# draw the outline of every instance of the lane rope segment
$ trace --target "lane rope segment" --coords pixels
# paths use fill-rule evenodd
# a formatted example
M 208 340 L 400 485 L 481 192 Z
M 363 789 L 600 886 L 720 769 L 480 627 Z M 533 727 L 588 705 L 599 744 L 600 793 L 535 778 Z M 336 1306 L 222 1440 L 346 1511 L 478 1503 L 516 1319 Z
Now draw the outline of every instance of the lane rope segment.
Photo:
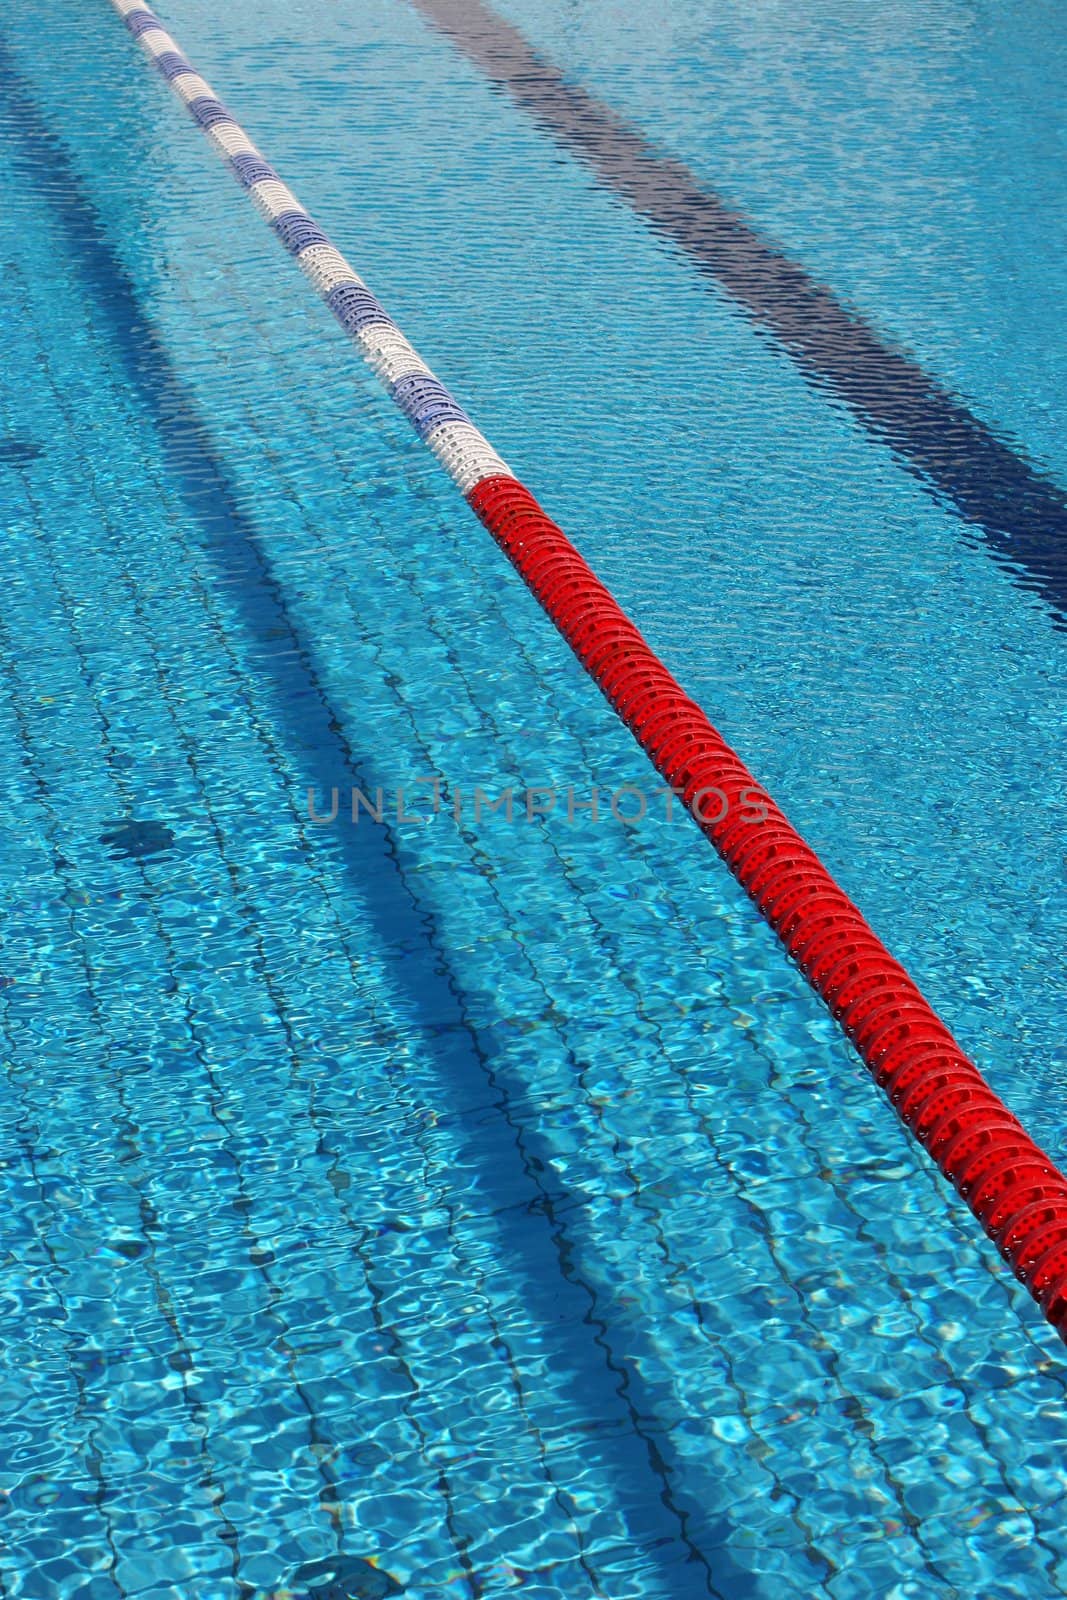
M 137 0 L 110 1 L 210 141 L 459 489 L 661 775 L 671 786 L 841 1027 L 902 1119 L 956 1189 L 1062 1337 L 1067 1341 L 1067 1181 L 982 1077 L 921 993 L 755 777 L 679 685 L 576 549 L 509 469 L 201 77 L 196 73 L 153 12 Z

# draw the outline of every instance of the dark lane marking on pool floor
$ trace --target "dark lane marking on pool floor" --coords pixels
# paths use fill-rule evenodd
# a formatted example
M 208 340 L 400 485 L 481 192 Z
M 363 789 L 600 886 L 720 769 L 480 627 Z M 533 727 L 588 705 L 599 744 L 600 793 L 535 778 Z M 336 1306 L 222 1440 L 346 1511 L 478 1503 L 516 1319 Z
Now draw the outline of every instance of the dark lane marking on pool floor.
M 868 431 L 891 448 L 903 464 L 983 534 L 983 543 L 1021 586 L 1042 596 L 1059 627 L 1067 627 L 1067 494 L 1004 441 L 911 358 L 896 349 L 797 265 L 760 236 L 750 222 L 702 184 L 681 161 L 656 153 L 639 130 L 536 52 L 517 29 L 478 0 L 412 0 L 413 5 L 475 64 L 661 234 L 675 243 L 756 321 L 771 331 L 812 383 L 843 401 Z

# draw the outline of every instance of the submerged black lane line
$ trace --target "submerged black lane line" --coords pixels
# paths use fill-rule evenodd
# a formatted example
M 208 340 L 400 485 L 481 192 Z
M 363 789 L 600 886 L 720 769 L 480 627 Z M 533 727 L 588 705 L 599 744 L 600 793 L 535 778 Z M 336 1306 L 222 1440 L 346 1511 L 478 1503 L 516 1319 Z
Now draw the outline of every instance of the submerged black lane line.
M 523 108 L 662 234 L 686 251 L 700 271 L 712 277 L 753 319 L 772 332 L 810 381 L 841 399 L 869 431 L 890 447 L 905 466 L 950 503 L 1023 587 L 1038 593 L 1051 608 L 1058 626 L 1067 627 L 1067 494 L 1006 443 L 912 359 L 893 348 L 857 315 L 846 310 L 828 290 L 759 236 L 751 224 L 700 183 L 683 163 L 656 153 L 640 132 L 588 91 L 565 80 L 559 69 L 537 53 L 512 24 L 494 14 L 479 0 L 412 0 L 413 5 Z

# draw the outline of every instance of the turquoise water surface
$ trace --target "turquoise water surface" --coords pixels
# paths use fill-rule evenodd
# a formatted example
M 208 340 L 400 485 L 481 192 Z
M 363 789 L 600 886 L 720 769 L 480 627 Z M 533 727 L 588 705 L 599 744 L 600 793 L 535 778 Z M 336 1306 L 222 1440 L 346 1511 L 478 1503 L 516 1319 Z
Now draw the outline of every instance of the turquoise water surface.
M 42 11 L 0 0 L 2 292 L 0 772 L 4 787 L 0 1595 L 45 1600 L 532 1596 L 539 1600 L 1053 1596 L 1067 1593 L 1063 1347 L 908 1135 L 691 823 L 667 810 L 641 753 L 102 0 Z M 1062 736 L 1067 633 L 918 479 L 401 0 L 169 0 L 161 18 L 281 173 L 813 844 L 1032 1133 L 1065 1162 L 1062 952 L 1067 921 Z M 691 169 L 1051 477 L 1066 479 L 1061 30 L 1047 4 L 898 3 L 876 15 L 830 4 L 618 6 L 500 0 L 527 38 Z M 640 791 L 643 820 L 565 809 L 593 787 Z M 351 789 L 383 790 L 383 821 L 349 817 Z M 521 796 L 532 785 L 561 796 L 553 814 L 528 820 Z M 475 786 L 516 806 L 475 816 Z

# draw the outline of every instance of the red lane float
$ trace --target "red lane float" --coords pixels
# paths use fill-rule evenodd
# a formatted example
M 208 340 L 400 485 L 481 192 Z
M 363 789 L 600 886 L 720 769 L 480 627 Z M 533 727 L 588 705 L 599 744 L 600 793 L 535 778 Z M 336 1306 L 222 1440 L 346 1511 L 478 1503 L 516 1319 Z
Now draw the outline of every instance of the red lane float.
M 678 684 L 566 536 L 513 477 L 491 477 L 480 482 L 466 498 L 664 779 L 677 791 L 701 828 L 843 1029 L 900 1116 L 957 1190 L 1065 1341 L 1067 1337 L 1067 1181 L 991 1089 L 920 992 L 761 785 Z M 713 821 L 700 798 L 712 792 L 718 796 Z

